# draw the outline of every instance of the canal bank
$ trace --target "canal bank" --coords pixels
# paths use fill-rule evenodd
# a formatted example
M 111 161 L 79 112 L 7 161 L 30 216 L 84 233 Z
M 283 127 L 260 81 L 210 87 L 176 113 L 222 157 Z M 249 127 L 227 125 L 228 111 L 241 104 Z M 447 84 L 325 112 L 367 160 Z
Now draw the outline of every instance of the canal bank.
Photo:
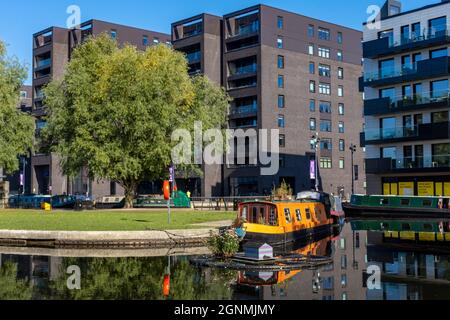
M 145 231 L 58 231 L 36 231 L 14 230 L 0 230 L 0 246 L 5 247 L 29 247 L 61 249 L 79 248 L 108 249 L 115 249 L 140 248 L 144 249 L 198 247 L 202 247 L 212 234 L 218 233 L 218 227 L 201 229 L 160 231 L 157 230 Z

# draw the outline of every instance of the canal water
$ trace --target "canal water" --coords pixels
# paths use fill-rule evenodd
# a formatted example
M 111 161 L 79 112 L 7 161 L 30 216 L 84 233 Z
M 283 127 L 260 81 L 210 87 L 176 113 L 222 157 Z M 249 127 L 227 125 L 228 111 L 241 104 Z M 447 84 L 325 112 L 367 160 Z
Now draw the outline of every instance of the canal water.
M 288 272 L 262 272 L 222 270 L 211 268 L 202 268 L 192 265 L 191 260 L 196 256 L 142 257 L 142 251 L 136 251 L 136 257 L 116 258 L 85 258 L 63 257 L 14 252 L 12 248 L 0 248 L 0 299 L 46 300 L 59 299 L 153 300 L 164 299 L 163 283 L 170 278 L 169 299 L 178 300 L 350 300 L 419 300 L 450 299 L 450 236 L 441 232 L 390 231 L 389 226 L 395 223 L 374 220 L 369 223 L 346 223 L 339 235 L 328 237 L 298 249 L 296 253 L 330 257 L 330 263 L 316 268 L 301 269 Z M 409 226 L 423 225 L 427 228 L 439 222 L 412 221 Z M 383 227 L 384 231 L 368 231 L 367 225 Z

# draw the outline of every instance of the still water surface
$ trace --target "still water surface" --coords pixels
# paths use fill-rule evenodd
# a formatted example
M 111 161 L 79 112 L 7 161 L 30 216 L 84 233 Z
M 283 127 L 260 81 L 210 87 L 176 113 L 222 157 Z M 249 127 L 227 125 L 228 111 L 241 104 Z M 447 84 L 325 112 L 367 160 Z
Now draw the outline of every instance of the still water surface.
M 103 299 L 146 300 L 163 299 L 163 288 L 164 276 L 170 273 L 170 299 L 197 300 L 211 299 L 218 300 L 240 299 L 259 300 L 415 300 L 450 299 L 450 235 L 434 232 L 366 231 L 357 224 L 346 223 L 340 235 L 323 239 L 298 249 L 298 253 L 332 257 L 332 262 L 318 268 L 285 272 L 244 272 L 195 267 L 190 262 L 191 257 L 184 256 L 162 257 L 102 258 L 75 258 L 5 254 L 0 247 L 0 299 Z M 81 290 L 68 290 L 67 281 L 70 276 L 66 273 L 68 266 L 78 266 L 81 271 Z M 367 270 L 380 270 L 380 283 L 368 281 Z M 386 222 L 373 221 L 374 225 L 390 226 Z

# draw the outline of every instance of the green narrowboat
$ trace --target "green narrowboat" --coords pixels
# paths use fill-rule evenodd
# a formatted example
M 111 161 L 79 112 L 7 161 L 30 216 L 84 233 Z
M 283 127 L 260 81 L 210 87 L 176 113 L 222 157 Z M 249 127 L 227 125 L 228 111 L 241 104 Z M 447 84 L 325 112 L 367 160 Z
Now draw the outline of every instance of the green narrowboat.
M 450 218 L 450 197 L 426 197 L 404 196 L 380 196 L 376 195 L 372 196 L 358 195 L 353 195 L 350 203 L 343 204 L 346 217 L 359 217 L 374 216 L 381 217 L 385 216 L 390 217 L 416 217 L 439 218 Z

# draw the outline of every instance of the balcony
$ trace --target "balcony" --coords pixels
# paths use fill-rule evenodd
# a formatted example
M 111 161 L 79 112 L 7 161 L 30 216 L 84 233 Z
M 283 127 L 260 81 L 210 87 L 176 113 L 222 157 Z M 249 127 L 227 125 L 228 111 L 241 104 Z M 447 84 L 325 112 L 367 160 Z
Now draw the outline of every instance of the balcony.
M 257 104 L 252 104 L 250 105 L 244 105 L 235 107 L 231 109 L 230 115 L 230 119 L 234 119 L 243 117 L 256 116 L 257 112 L 258 112 L 258 108 Z
M 186 59 L 187 59 L 189 64 L 195 64 L 200 62 L 202 57 L 201 52 L 202 51 L 198 51 L 196 52 L 187 53 L 186 55 Z
M 410 127 L 403 127 L 380 129 L 372 129 L 366 130 L 363 136 L 365 145 L 373 145 L 409 141 L 433 140 L 444 139 L 450 139 L 450 122 L 442 122 L 440 123 L 432 123 L 422 124 L 418 126 Z
M 450 72 L 450 58 L 448 56 L 420 61 L 409 68 L 403 67 L 387 68 L 381 69 L 376 72 L 364 74 L 363 85 L 365 87 L 377 87 L 415 81 L 448 75 Z
M 35 69 L 38 69 L 48 67 L 51 65 L 52 61 L 52 59 L 50 58 L 45 58 L 47 59 L 42 59 L 37 61 L 35 67 Z
M 450 165 L 450 154 L 444 155 L 437 155 L 425 157 L 408 157 L 398 160 L 390 158 L 370 159 L 366 159 L 366 173 L 371 174 L 380 174 L 396 172 L 397 173 L 431 172 L 449 171 Z
M 363 43 L 363 58 L 373 59 L 385 56 L 399 54 L 405 52 L 436 46 L 442 45 L 450 43 L 450 33 L 449 29 L 444 31 L 434 32 L 424 35 L 403 39 L 399 42 L 393 42 L 391 38 L 383 38 L 370 41 Z
M 364 101 L 364 115 L 367 116 L 380 115 L 398 112 L 404 112 L 415 111 L 428 108 L 438 108 L 450 105 L 450 90 L 445 90 L 447 91 L 437 93 L 429 92 L 421 94 L 417 94 L 410 96 L 399 96 L 392 99 L 388 97 L 386 98 L 379 98 Z

